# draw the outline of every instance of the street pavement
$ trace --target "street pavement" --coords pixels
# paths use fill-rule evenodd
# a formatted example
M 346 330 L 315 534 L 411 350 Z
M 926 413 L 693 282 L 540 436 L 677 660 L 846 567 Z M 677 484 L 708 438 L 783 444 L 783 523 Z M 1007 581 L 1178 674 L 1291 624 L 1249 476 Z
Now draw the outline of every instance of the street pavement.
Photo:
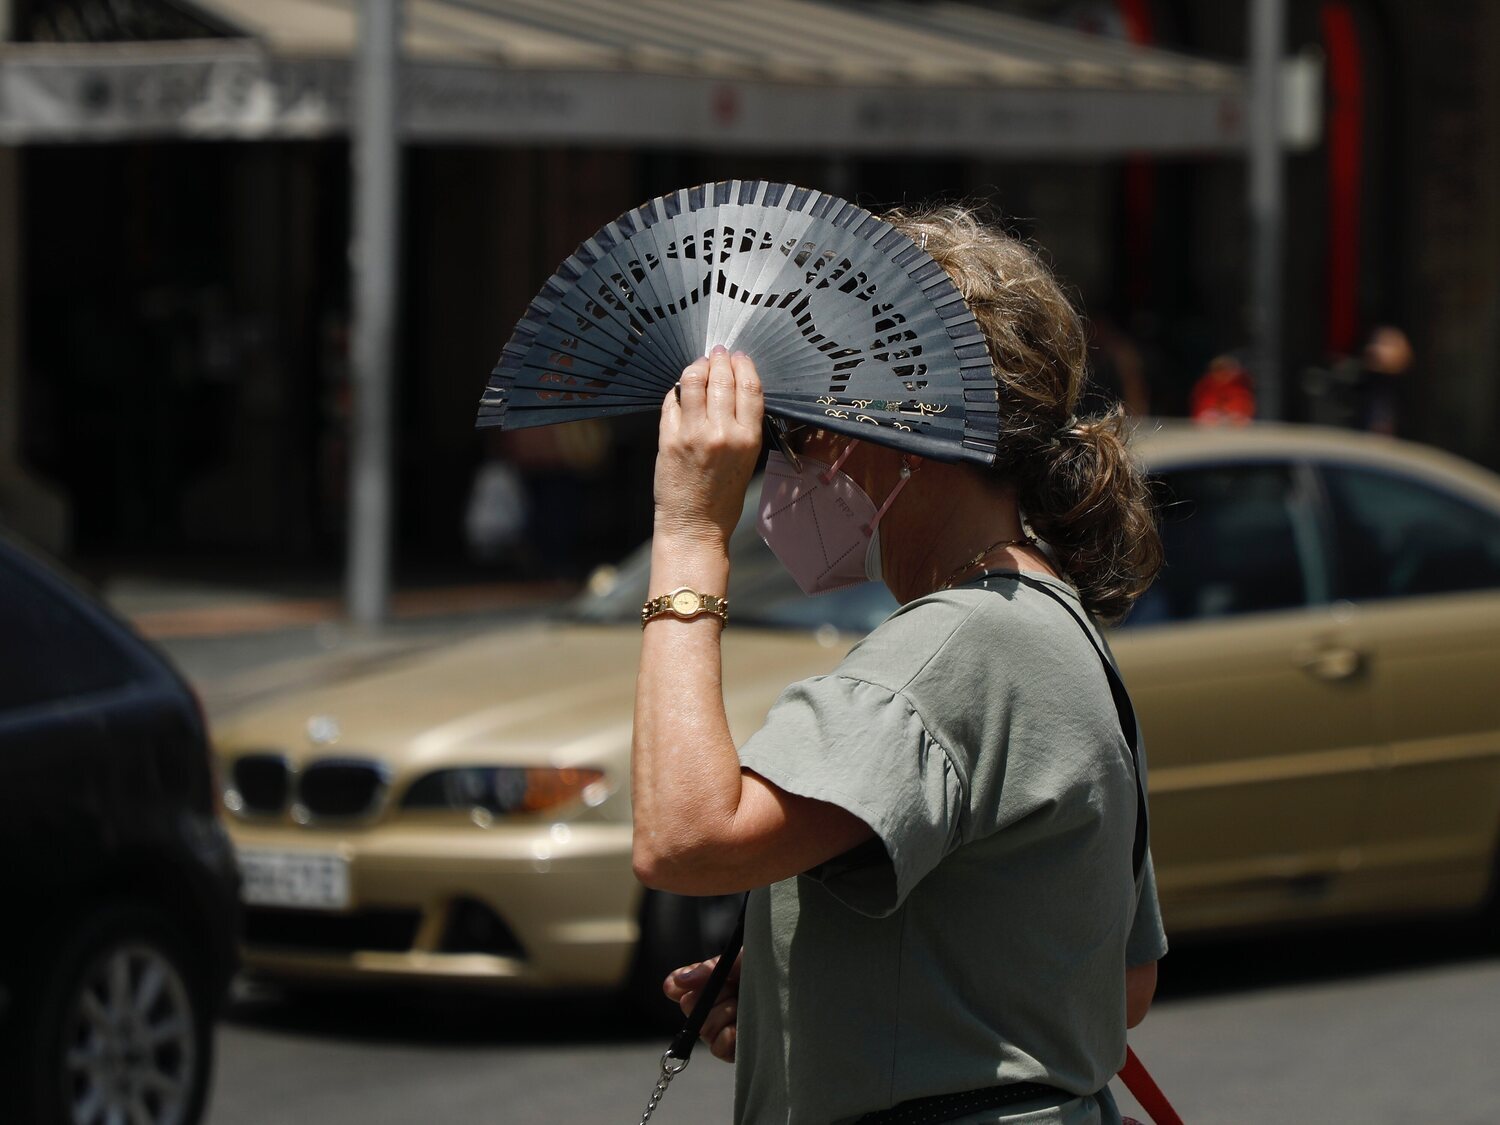
M 1338 928 L 1310 934 L 1219 942 L 1171 953 L 1162 963 L 1163 997 L 1131 1038 L 1132 1045 L 1189 1125 L 1419 1125 L 1478 1125 L 1500 1120 L 1500 1070 L 1493 1061 L 1500 1038 L 1500 930 L 1491 922 L 1429 920 L 1398 925 Z
M 644 1029 L 608 999 L 449 1004 L 390 995 L 338 996 L 292 1002 L 244 988 L 219 1032 L 219 1072 L 207 1121 L 212 1125 L 449 1125 L 638 1122 L 656 1080 L 667 1035 Z M 704 1050 L 674 1083 L 653 1125 L 680 1125 L 728 1121 L 733 1071 Z
M 1493 1125 L 1499 1103 L 1500 943 L 1480 925 L 1436 920 L 1199 944 L 1174 950 L 1163 963 L 1160 997 L 1131 1043 L 1190 1125 Z M 242 986 L 219 1033 L 219 1069 L 208 1121 L 213 1125 L 452 1125 L 638 1122 L 654 1080 L 665 1037 L 645 1031 L 607 1000 L 451 1001 L 386 993 L 334 993 L 311 998 L 285 998 L 270 988 Z M 702 1125 L 729 1121 L 733 1070 L 703 1052 L 674 1083 L 654 1121 L 658 1125 Z

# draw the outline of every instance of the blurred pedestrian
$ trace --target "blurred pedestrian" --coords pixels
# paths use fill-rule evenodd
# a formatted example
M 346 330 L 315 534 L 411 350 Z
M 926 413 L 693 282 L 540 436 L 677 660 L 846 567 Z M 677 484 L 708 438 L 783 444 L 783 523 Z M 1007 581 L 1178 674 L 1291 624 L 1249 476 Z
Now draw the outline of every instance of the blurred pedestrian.
M 1361 376 L 1357 385 L 1360 427 L 1366 431 L 1394 436 L 1397 430 L 1397 390 L 1399 380 L 1409 372 L 1415 356 L 1407 335 L 1399 328 L 1391 325 L 1380 325 L 1373 330 L 1362 352 Z
M 1373 329 L 1359 355 L 1337 355 L 1325 366 L 1310 367 L 1304 372 L 1302 382 L 1307 398 L 1309 420 L 1322 424 L 1352 428 L 1389 435 L 1396 434 L 1399 380 L 1409 375 L 1415 354 L 1409 340 L 1401 329 L 1390 325 L 1379 325 Z
M 1193 388 L 1190 401 L 1190 416 L 1195 423 L 1206 425 L 1245 425 L 1254 419 L 1256 406 L 1252 378 L 1237 358 L 1229 354 L 1222 354 L 1213 358 Z
M 465 511 L 465 541 L 471 558 L 482 563 L 495 564 L 513 557 L 520 547 L 528 520 L 527 498 L 520 475 L 512 464 L 499 455 L 484 457 L 476 469 Z
M 648 886 L 690 895 L 751 891 L 739 976 L 703 1030 L 715 1055 L 736 1060 L 737 1123 L 901 1120 L 1119 1124 L 1108 1082 L 1124 1060 L 1126 1028 L 1144 1017 L 1165 943 L 1144 834 L 1143 780 L 1110 685 L 1105 645 L 1092 618 L 1120 618 L 1155 576 L 1161 557 L 1144 481 L 1127 449 L 1123 413 L 1076 417 L 1087 351 L 1080 319 L 1044 266 L 1027 247 L 954 207 L 889 216 L 951 274 L 987 335 L 999 397 L 1003 459 L 994 470 L 938 461 L 804 426 L 769 461 L 761 530 L 805 591 L 829 590 L 869 578 L 885 582 L 902 606 L 850 652 L 834 673 L 790 685 L 738 753 L 724 714 L 720 646 L 723 619 L 714 611 L 681 618 L 648 601 L 637 691 L 632 774 L 636 872 Z M 661 412 L 650 592 L 724 597 L 729 576 L 728 546 L 761 445 L 763 398 L 753 358 L 717 349 L 688 368 Z M 663 987 L 688 1007 L 707 976 L 707 965 L 679 969 Z M 823 490 L 835 500 L 814 514 L 805 499 Z

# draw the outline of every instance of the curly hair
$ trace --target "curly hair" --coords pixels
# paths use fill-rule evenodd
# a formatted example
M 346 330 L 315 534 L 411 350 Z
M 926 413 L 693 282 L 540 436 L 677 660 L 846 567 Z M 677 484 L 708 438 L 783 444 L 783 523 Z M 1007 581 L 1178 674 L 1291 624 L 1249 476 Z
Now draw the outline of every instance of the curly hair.
M 1083 320 L 1045 264 L 1029 246 L 979 218 L 973 209 L 956 205 L 939 205 L 918 209 L 893 209 L 884 218 L 920 244 L 952 277 L 985 334 L 998 390 L 1001 444 L 995 470 L 1014 483 L 1025 521 L 1052 548 L 1087 609 L 1105 621 L 1119 621 L 1154 579 L 1162 564 L 1162 549 L 1146 479 L 1127 446 L 1128 430 L 1123 408 L 1081 419 L 1074 414 L 1087 378 L 1087 344 Z

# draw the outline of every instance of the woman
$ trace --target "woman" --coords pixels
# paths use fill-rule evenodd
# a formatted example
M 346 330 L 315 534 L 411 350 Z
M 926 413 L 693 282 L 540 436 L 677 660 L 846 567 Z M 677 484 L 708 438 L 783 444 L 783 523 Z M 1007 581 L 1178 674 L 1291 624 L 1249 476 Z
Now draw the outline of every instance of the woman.
M 694 896 L 752 889 L 740 979 L 704 1031 L 716 1054 L 737 1059 L 736 1122 L 841 1122 L 937 1095 L 965 1095 L 1012 1083 L 1026 1098 L 1000 1109 L 911 1114 L 901 1120 L 1109 1123 L 1121 1120 L 1105 1085 L 1123 1060 L 1125 1029 L 1149 1004 L 1156 960 L 1165 950 L 1149 860 L 1133 875 L 1137 775 L 1100 658 L 1078 621 L 1052 595 L 1105 620 L 1121 617 L 1159 569 L 1160 550 L 1142 479 L 1128 456 L 1120 417 L 1072 418 L 1085 377 L 1086 344 L 1079 317 L 1033 252 L 956 207 L 888 216 L 950 272 L 986 334 L 1000 396 L 1003 460 L 992 470 L 938 462 L 821 431 L 793 433 L 791 453 L 831 481 L 846 473 L 849 496 L 880 511 L 868 563 L 903 605 L 853 649 L 834 673 L 790 686 L 737 754 L 724 716 L 719 617 L 655 615 L 645 625 L 633 737 L 634 869 L 647 886 Z M 753 361 L 719 348 L 684 371 L 679 394 L 666 397 L 660 427 L 651 590 L 725 594 L 730 579 L 726 549 L 760 450 L 764 404 Z M 706 967 L 669 977 L 666 992 L 690 1007 Z M 775 530 L 769 539 L 784 561 L 798 554 L 806 527 Z M 1048 547 L 1028 537 L 1021 515 Z

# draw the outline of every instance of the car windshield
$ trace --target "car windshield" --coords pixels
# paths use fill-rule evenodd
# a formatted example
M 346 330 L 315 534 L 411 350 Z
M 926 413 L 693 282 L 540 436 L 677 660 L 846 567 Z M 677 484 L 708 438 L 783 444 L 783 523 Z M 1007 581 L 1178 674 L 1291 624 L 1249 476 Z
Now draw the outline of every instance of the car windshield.
M 760 490 L 758 481 L 751 485 L 742 515 L 730 541 L 731 574 L 731 614 L 734 625 L 793 630 L 833 629 L 860 635 L 870 631 L 898 607 L 896 602 L 883 583 L 864 583 L 819 596 L 804 595 L 761 538 L 756 527 L 756 506 Z M 617 566 L 601 567 L 589 580 L 588 589 L 567 607 L 565 614 L 574 621 L 638 624 L 641 606 L 647 597 L 651 544 L 649 540 Z

